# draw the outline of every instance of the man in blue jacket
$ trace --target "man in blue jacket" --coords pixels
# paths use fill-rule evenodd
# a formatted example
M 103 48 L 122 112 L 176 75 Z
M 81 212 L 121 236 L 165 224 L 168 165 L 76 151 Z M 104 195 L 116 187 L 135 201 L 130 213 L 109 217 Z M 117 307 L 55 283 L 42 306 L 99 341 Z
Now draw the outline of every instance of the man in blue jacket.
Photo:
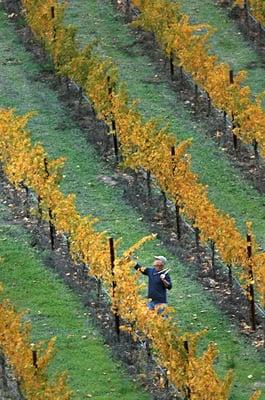
M 165 267 L 167 260 L 164 256 L 155 256 L 154 259 L 153 267 L 149 268 L 142 269 L 141 265 L 137 263 L 135 267 L 136 270 L 140 269 L 143 275 L 147 275 L 149 279 L 148 284 L 148 298 L 151 300 L 148 304 L 148 308 L 152 310 L 158 307 L 158 313 L 161 313 L 164 309 L 163 305 L 165 306 L 167 303 L 167 290 L 170 290 L 172 287 L 171 279 Z

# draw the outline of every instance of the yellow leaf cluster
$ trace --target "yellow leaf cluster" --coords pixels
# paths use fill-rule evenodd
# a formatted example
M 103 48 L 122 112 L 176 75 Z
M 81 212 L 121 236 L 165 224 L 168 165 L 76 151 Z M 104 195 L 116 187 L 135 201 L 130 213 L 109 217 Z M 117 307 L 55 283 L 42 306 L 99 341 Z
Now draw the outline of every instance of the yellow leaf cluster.
M 201 392 L 201 381 L 196 377 L 201 369 L 208 372 L 209 377 L 213 377 L 217 387 L 222 388 L 225 382 L 218 378 L 213 369 L 213 358 L 206 355 L 198 358 L 196 348 L 198 340 L 203 333 L 181 335 L 172 318 L 172 313 L 170 309 L 166 309 L 167 318 L 150 311 L 146 306 L 146 302 L 140 295 L 141 285 L 138 284 L 137 274 L 132 272 L 134 263 L 131 259 L 132 254 L 147 241 L 153 239 L 153 235 L 144 238 L 125 251 L 121 256 L 116 258 L 113 269 L 110 257 L 109 241 L 105 232 L 96 232 L 95 225 L 97 220 L 91 216 L 81 217 L 76 211 L 73 195 L 64 196 L 58 188 L 57 176 L 63 160 L 49 160 L 44 150 L 40 145 L 33 147 L 30 142 L 29 134 L 24 128 L 25 118 L 15 116 L 12 110 L 1 110 L 0 117 L 0 126 L 5 134 L 2 138 L 0 146 L 0 158 L 5 159 L 3 163 L 5 170 L 14 172 L 9 177 L 16 186 L 22 181 L 42 199 L 41 204 L 43 208 L 42 216 L 50 218 L 56 230 L 66 233 L 69 239 L 70 251 L 72 258 L 89 266 L 89 274 L 101 279 L 109 290 L 112 301 L 112 307 L 114 312 L 119 314 L 129 327 L 130 332 L 135 335 L 139 332 L 146 338 L 150 340 L 159 363 L 167 369 L 170 381 L 178 387 L 184 394 L 187 387 L 191 388 L 194 396 Z M 63 382 L 62 378 L 54 387 L 44 388 L 46 399 L 55 398 L 54 391 L 62 388 Z M 40 369 L 44 370 L 50 357 L 53 342 L 51 342 L 46 352 L 39 360 Z M 17 160 L 11 155 L 19 154 L 19 149 L 24 155 L 24 165 L 20 160 L 18 164 L 21 171 L 17 176 L 15 172 L 17 167 Z M 29 390 L 35 391 L 37 385 L 31 376 L 28 379 Z M 13 345 L 15 340 L 11 340 L 12 348 L 16 350 L 14 356 L 19 354 L 20 361 L 22 350 Z M 189 343 L 189 354 L 184 347 L 184 343 L 187 339 Z M 17 147 L 22 145 L 19 136 L 25 139 L 25 148 Z M 12 317 L 12 328 L 20 321 Z M 115 241 L 115 252 L 117 255 L 119 241 Z M 185 146 L 179 150 L 179 156 L 183 153 Z M 26 356 L 32 358 L 31 353 L 26 352 Z M 12 355 L 7 348 L 7 355 L 11 357 Z M 58 399 L 68 398 L 66 393 L 65 397 L 58 397 Z M 6 316 L 9 309 L 6 305 Z M 35 399 L 43 399 L 35 395 Z M 24 365 L 29 364 L 24 359 Z
M 35 348 L 39 357 L 37 363 L 37 368 L 33 365 L 32 356 L 32 348 L 30 342 L 30 325 L 22 322 L 23 314 L 17 313 L 9 301 L 5 300 L 0 305 L 0 346 L 13 368 L 14 372 L 20 383 L 23 393 L 28 400 L 69 400 L 71 397 L 71 392 L 66 385 L 66 375 L 62 374 L 55 379 L 52 383 L 48 383 L 47 372 L 47 366 L 53 355 L 54 350 L 55 338 L 51 339 L 47 346 L 43 343 L 38 343 Z
M 239 265 L 248 270 L 249 262 L 246 252 L 246 241 L 239 233 L 233 220 L 216 209 L 209 201 L 206 188 L 198 182 L 198 178 L 190 169 L 190 158 L 185 152 L 191 141 L 184 142 L 176 146 L 175 141 L 166 128 L 161 128 L 158 120 L 144 122 L 135 102 L 129 100 L 125 86 L 120 84 L 116 67 L 111 60 L 103 57 L 95 51 L 93 43 L 80 51 L 73 51 L 63 56 L 63 50 L 58 51 L 64 60 L 68 59 L 68 63 L 59 66 L 58 72 L 77 80 L 89 97 L 97 114 L 111 127 L 115 123 L 125 165 L 137 170 L 143 169 L 151 173 L 162 190 L 180 207 L 182 212 L 199 227 L 203 241 L 214 240 L 217 248 L 224 261 L 235 266 Z M 207 54 L 207 42 L 212 30 L 207 25 L 190 25 L 189 18 L 180 13 L 177 5 L 165 0 L 143 0 L 134 2 L 142 12 L 137 24 L 155 33 L 161 45 L 168 54 L 173 54 L 179 65 L 183 65 L 203 87 L 207 87 L 209 94 L 214 93 L 216 104 L 221 104 L 220 108 L 232 107 L 226 113 L 234 114 L 240 134 L 244 132 L 243 121 L 248 121 L 249 88 L 240 86 L 245 75 L 241 72 L 235 77 L 232 85 L 229 80 L 229 67 L 225 64 L 217 64 L 215 56 Z M 66 224 L 70 230 L 70 246 L 73 258 L 89 265 L 90 272 L 103 279 L 109 285 L 114 276 L 110 268 L 102 270 L 103 265 L 109 265 L 109 254 L 105 233 L 99 233 L 92 229 L 95 222 L 87 217 L 83 218 L 73 213 L 74 228 L 69 228 L 72 224 Z M 24 4 L 29 15 L 44 28 L 36 33 L 41 40 L 45 42 L 52 56 L 55 40 L 53 24 L 48 36 L 44 29 L 50 4 L 47 0 L 48 7 L 44 13 L 45 0 L 39 10 L 37 6 L 30 9 L 32 4 L 40 4 L 40 0 L 25 0 Z M 60 211 L 55 214 L 49 197 L 41 196 L 43 205 L 52 210 L 53 225 L 62 223 L 55 220 Z M 147 312 L 144 301 L 140 304 L 138 321 L 143 320 L 138 326 L 143 328 L 146 322 Z M 162 345 L 155 334 L 151 337 L 155 348 L 159 349 L 158 353 L 161 358 Z M 260 133 L 265 119 L 262 110 L 259 119 Z M 158 333 L 159 321 L 154 316 L 153 330 Z M 252 138 L 255 127 L 248 125 L 248 137 Z M 170 363 L 165 359 L 162 364 L 179 365 L 177 358 Z M 152 319 L 144 331 L 147 337 L 152 325 Z M 256 268 L 261 268 L 260 263 L 255 263 L 256 254 L 253 254 L 252 261 Z M 123 292 L 117 285 L 113 293 Z M 61 21 L 57 21 L 56 33 L 60 27 Z M 265 287 L 265 279 L 257 288 Z M 115 299 L 114 309 L 120 306 Z M 175 149 L 175 156 L 171 155 L 173 145 Z M 133 290 L 132 297 L 138 289 L 131 286 Z M 219 92 L 228 86 L 228 92 Z M 221 77 L 217 86 L 215 80 Z M 262 148 L 262 138 L 258 141 Z M 174 374 L 169 378 L 174 382 Z M 196 60 L 196 69 L 192 66 Z M 242 111 L 237 112 L 238 106 Z M 260 106 L 257 102 L 252 104 Z
M 74 55 L 69 62 L 62 66 L 59 72 L 77 80 L 81 85 L 90 99 L 97 114 L 102 119 L 112 128 L 114 120 L 117 135 L 122 152 L 124 165 L 135 170 L 145 170 L 152 174 L 160 188 L 180 207 L 181 212 L 189 218 L 200 230 L 201 240 L 205 242 L 210 240 L 214 241 L 223 261 L 228 264 L 242 267 L 248 271 L 249 263 L 246 252 L 246 242 L 237 229 L 233 220 L 216 209 L 208 198 L 207 189 L 198 182 L 198 177 L 191 171 L 190 160 L 186 153 L 191 141 L 185 141 L 176 146 L 175 138 L 169 133 L 167 128 L 160 128 L 160 122 L 154 119 L 145 122 L 137 108 L 137 102 L 129 100 L 125 86 L 120 84 L 117 69 L 111 60 L 103 57 L 95 50 L 95 43 L 92 43 Z M 253 133 L 259 125 L 259 133 L 261 138 L 263 133 L 263 113 L 261 106 L 260 99 L 250 105 L 248 101 L 249 88 L 240 86 L 246 74 L 242 71 L 235 77 L 232 85 L 229 80 L 229 66 L 225 64 L 217 64 L 215 56 L 209 56 L 207 52 L 207 41 L 212 29 L 204 25 L 191 25 L 188 17 L 181 14 L 177 5 L 165 0 L 144 0 L 137 3 L 141 11 L 140 20 L 144 28 L 155 32 L 165 44 L 170 32 L 174 32 L 174 38 L 171 42 L 170 54 L 177 46 L 179 60 L 183 60 L 189 71 L 202 79 L 205 75 L 203 71 L 207 69 L 207 78 L 204 83 L 208 92 L 213 92 L 222 109 L 229 105 L 235 117 L 235 132 L 239 135 L 246 131 L 242 129 L 242 123 L 246 127 L 249 140 L 253 139 Z M 42 8 L 35 10 L 37 20 L 44 18 Z M 193 72 L 192 65 L 199 56 L 200 61 Z M 46 33 L 39 30 L 39 34 L 43 40 L 47 40 Z M 265 280 L 262 284 L 260 275 L 258 288 L 262 291 L 261 286 L 265 286 Z M 255 118 L 249 118 L 250 107 L 254 113 Z M 239 115 L 234 111 L 239 108 L 243 111 Z M 172 158 L 171 149 L 175 146 L 175 154 Z M 28 10 L 29 14 L 33 17 L 33 10 Z M 228 88 L 226 92 L 220 92 L 224 87 Z M 194 58 L 194 52 L 199 55 Z
M 178 66 L 182 66 L 193 78 L 195 82 L 207 92 L 216 107 L 226 112 L 235 122 L 236 127 L 234 132 L 244 143 L 251 143 L 254 139 L 259 145 L 262 155 L 265 155 L 265 113 L 259 100 L 259 96 L 254 96 L 251 92 L 248 86 L 242 86 L 246 76 L 246 71 L 241 71 L 234 77 L 233 82 L 230 82 L 230 73 L 231 67 L 227 64 L 223 63 L 219 63 L 210 46 L 208 40 L 214 30 L 208 25 L 199 25 L 191 24 L 188 16 L 180 12 L 179 5 L 168 0 L 144 0 L 140 2 L 133 0 L 131 1 L 142 12 L 134 25 L 142 28 L 153 33 L 158 43 L 168 56 L 174 56 L 174 61 Z M 250 0 L 250 5 L 251 9 L 255 9 L 264 19 L 265 11 L 265 2 L 262 0 Z

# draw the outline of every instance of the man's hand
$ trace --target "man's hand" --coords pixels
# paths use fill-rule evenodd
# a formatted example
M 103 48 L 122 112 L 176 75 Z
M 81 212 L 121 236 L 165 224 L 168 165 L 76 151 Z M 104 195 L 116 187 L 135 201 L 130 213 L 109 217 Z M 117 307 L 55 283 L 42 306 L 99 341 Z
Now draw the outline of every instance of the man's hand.
M 161 280 L 166 288 L 168 288 L 170 284 L 169 283 L 165 278 L 166 275 L 165 274 L 161 274 L 160 277 Z

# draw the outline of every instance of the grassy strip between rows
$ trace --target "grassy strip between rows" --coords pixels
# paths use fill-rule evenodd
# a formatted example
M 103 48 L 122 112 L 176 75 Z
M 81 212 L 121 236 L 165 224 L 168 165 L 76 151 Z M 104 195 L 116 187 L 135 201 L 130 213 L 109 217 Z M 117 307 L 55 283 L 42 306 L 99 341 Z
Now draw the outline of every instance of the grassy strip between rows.
M 40 115 L 30 124 L 35 140 L 42 140 L 52 156 L 63 155 L 67 158 L 65 173 L 65 178 L 62 185 L 63 190 L 76 193 L 79 209 L 83 212 L 91 212 L 101 218 L 100 229 L 105 229 L 113 235 L 123 237 L 123 243 L 126 247 L 148 233 L 147 229 L 141 221 L 141 217 L 123 202 L 121 191 L 117 188 L 110 188 L 100 181 L 100 177 L 111 174 L 100 162 L 94 151 L 88 146 L 77 127 L 68 117 L 55 98 L 54 93 L 46 88 L 44 84 L 33 79 L 29 80 L 29 74 L 37 74 L 39 69 L 19 47 L 11 28 L 5 21 L 4 25 L 6 41 L 4 45 L 9 57 L 16 61 L 3 70 L 2 78 L 9 79 L 9 90 L 2 97 L 2 104 L 18 107 L 21 112 L 32 108 L 40 110 Z M 140 252 L 140 258 L 147 266 L 152 260 L 152 256 L 158 252 L 168 256 L 173 270 L 172 275 L 174 283 L 174 287 L 171 294 L 170 301 L 177 309 L 177 316 L 181 321 L 182 329 L 195 330 L 208 326 L 210 331 L 205 340 L 211 340 L 217 343 L 220 353 L 218 365 L 218 370 L 222 375 L 231 366 L 235 368 L 235 383 L 231 399 L 237 400 L 246 398 L 253 388 L 264 384 L 264 368 L 256 350 L 246 344 L 243 339 L 238 336 L 227 320 L 203 291 L 188 275 L 187 267 L 172 259 L 171 255 L 157 242 L 146 244 L 144 250 Z M 12 85 L 11 75 L 16 77 L 16 83 Z M 247 378 L 251 373 L 254 378 Z M 19 93 L 19 101 L 16 101 Z
M 134 400 L 139 399 L 146 400 L 150 397 L 146 394 L 129 379 L 119 363 L 111 358 L 110 352 L 87 316 L 85 308 L 81 306 L 76 295 L 63 285 L 55 273 L 45 270 L 41 260 L 43 256 L 39 254 L 30 247 L 30 236 L 18 225 L 12 223 L 9 212 L 0 204 L 0 254 L 1 258 L 0 275 L 5 289 L 1 297 L 10 299 L 18 309 L 27 311 L 25 319 L 32 323 L 32 338 L 34 342 L 41 340 L 48 340 L 53 336 L 57 336 L 55 357 L 50 364 L 50 375 L 65 370 L 69 376 L 69 384 L 73 391 L 73 399 L 79 400 L 89 398 L 102 399 L 123 399 Z
M 191 17 L 191 21 L 195 23 L 207 23 L 216 29 L 210 41 L 214 50 L 215 54 L 217 54 L 221 61 L 226 62 L 231 65 L 235 72 L 242 70 L 248 71 L 248 77 L 246 82 L 251 88 L 254 94 L 261 93 L 265 87 L 264 61 L 262 57 L 258 55 L 254 48 L 246 41 L 236 25 L 228 16 L 226 10 L 222 9 L 212 0 L 195 0 L 191 1 L 187 0 L 181 0 L 176 2 L 181 5 L 181 10 Z
M 254 224 L 254 231 L 259 241 L 264 247 L 264 198 L 253 187 L 240 176 L 240 172 L 232 167 L 228 159 L 223 153 L 222 149 L 216 148 L 213 142 L 204 136 L 204 125 L 199 122 L 191 122 L 190 114 L 181 102 L 176 102 L 174 93 L 165 80 L 157 77 L 157 72 L 147 56 L 142 54 L 141 48 L 134 43 L 134 36 L 129 32 L 128 28 L 117 15 L 108 1 L 89 0 L 85 2 L 77 0 L 66 9 L 66 20 L 78 28 L 79 39 L 82 45 L 95 38 L 100 39 L 100 48 L 107 55 L 112 57 L 119 66 L 122 78 L 126 80 L 130 95 L 139 98 L 142 113 L 147 117 L 160 116 L 164 122 L 170 122 L 172 133 L 176 135 L 178 141 L 193 137 L 193 143 L 190 151 L 192 155 L 192 167 L 199 175 L 201 182 L 208 186 L 210 200 L 219 208 L 226 212 L 236 220 L 237 225 L 241 232 L 245 232 L 244 223 L 248 220 L 252 220 Z

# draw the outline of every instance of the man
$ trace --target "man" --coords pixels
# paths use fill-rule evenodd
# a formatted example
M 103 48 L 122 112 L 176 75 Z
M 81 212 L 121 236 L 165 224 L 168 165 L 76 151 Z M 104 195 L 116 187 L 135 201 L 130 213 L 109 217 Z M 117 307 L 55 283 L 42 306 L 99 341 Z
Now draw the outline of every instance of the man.
M 164 309 L 164 307 L 167 303 L 167 293 L 166 291 L 171 289 L 172 285 L 170 277 L 165 267 L 167 260 L 164 256 L 155 256 L 154 259 L 153 268 L 148 268 L 142 269 L 140 264 L 136 263 L 135 268 L 137 271 L 139 268 L 143 275 L 147 275 L 149 279 L 148 284 L 148 298 L 152 300 L 148 303 L 148 308 L 151 310 L 158 308 L 158 313 L 161 313 Z

